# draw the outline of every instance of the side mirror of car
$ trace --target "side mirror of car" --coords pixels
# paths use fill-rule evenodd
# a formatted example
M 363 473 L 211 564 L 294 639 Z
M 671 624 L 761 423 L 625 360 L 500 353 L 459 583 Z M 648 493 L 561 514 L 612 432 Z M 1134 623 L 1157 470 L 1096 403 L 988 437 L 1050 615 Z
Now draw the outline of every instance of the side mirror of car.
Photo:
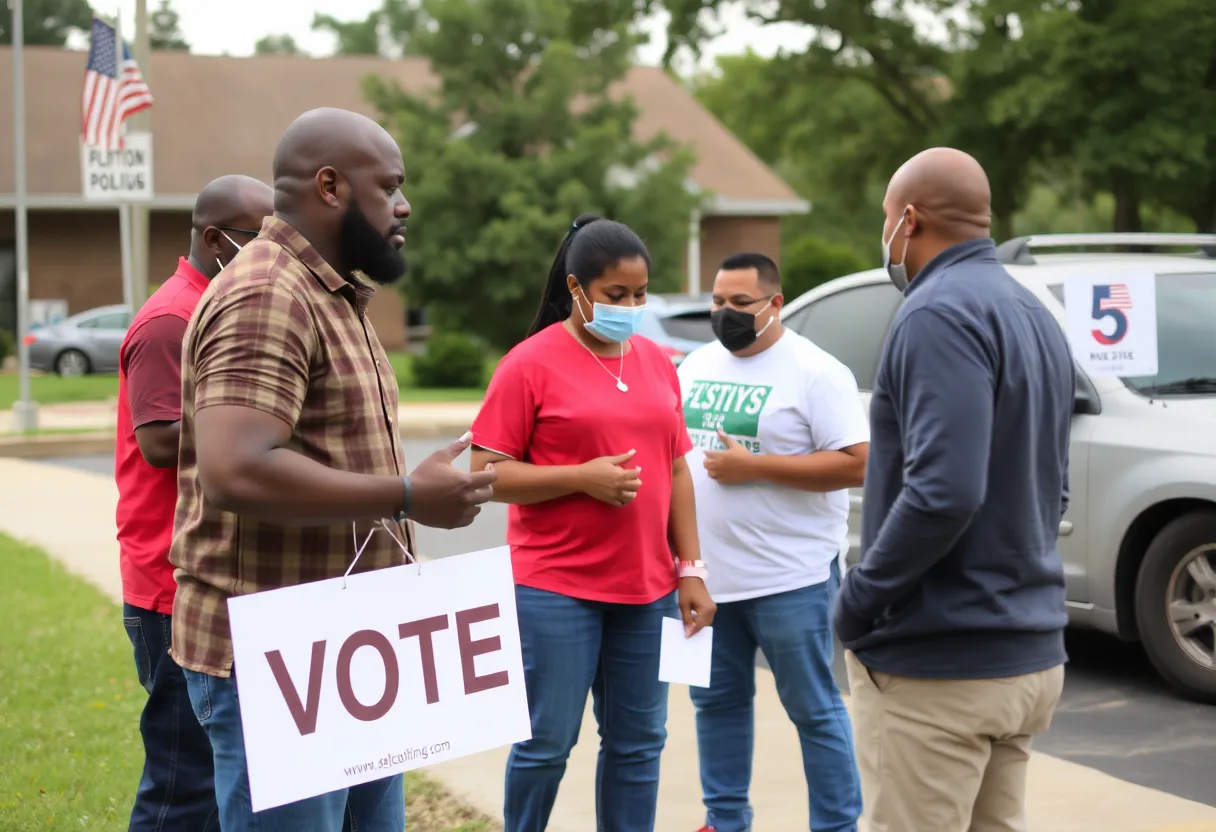
M 1076 373 L 1076 383 L 1073 414 L 1099 415 L 1102 409 L 1100 396 L 1089 379 L 1078 367 Z

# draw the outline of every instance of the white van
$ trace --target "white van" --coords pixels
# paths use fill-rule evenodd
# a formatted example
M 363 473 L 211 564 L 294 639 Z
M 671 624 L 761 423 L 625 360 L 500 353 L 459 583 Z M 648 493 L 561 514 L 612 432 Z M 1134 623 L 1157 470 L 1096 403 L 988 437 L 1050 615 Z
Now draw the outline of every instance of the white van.
M 1064 326 L 1063 280 L 1076 273 L 1092 274 L 1106 265 L 1133 265 L 1156 273 L 1159 367 L 1156 377 L 1090 378 L 1079 370 L 1071 446 L 1070 506 L 1060 525 L 1059 547 L 1065 565 L 1071 623 L 1139 641 L 1164 679 L 1191 698 L 1216 702 L 1216 235 L 1130 234 L 1024 236 L 999 245 L 998 252 L 1011 275 L 1037 295 Z M 841 278 L 815 288 L 784 306 L 783 322 L 844 362 L 854 373 L 867 409 L 877 366 L 890 323 L 903 298 L 881 268 Z M 862 491 L 851 492 L 850 559 L 858 557 Z M 1192 253 L 1149 253 L 1155 250 L 1185 248 Z M 1110 252 L 1115 246 L 1138 253 Z M 1071 253 L 1038 253 L 1069 248 Z M 1077 253 L 1086 248 L 1106 251 Z

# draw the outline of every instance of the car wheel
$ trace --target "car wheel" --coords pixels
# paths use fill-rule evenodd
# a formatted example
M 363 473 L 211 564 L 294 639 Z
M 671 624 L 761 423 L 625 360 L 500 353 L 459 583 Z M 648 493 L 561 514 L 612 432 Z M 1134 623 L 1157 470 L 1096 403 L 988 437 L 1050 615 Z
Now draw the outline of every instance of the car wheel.
M 56 373 L 63 377 L 73 377 L 87 375 L 90 371 L 90 363 L 86 355 L 78 350 L 68 349 L 63 352 L 56 358 L 55 365 Z
M 1137 577 L 1135 604 L 1138 631 L 1149 658 L 1162 676 L 1181 693 L 1196 700 L 1216 703 L 1216 511 L 1195 511 L 1177 518 L 1162 529 L 1149 546 Z

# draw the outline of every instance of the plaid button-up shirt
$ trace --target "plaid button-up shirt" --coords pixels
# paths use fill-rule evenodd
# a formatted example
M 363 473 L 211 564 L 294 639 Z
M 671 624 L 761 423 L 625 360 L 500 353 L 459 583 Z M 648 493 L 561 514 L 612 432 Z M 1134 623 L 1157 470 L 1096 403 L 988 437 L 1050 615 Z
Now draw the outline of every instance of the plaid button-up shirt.
M 281 526 L 224 512 L 209 504 L 200 485 L 195 442 L 195 413 L 206 407 L 220 405 L 246 407 L 276 416 L 293 427 L 288 448 L 338 470 L 381 475 L 404 475 L 405 467 L 397 424 L 398 388 L 393 370 L 365 312 L 374 287 L 345 281 L 291 226 L 273 217 L 266 219 L 259 237 L 247 244 L 211 284 L 198 305 L 184 338 L 182 370 L 182 408 L 178 498 L 171 555 L 178 587 L 172 617 L 172 655 L 183 667 L 215 676 L 230 676 L 233 662 L 227 603 L 229 597 L 341 576 L 355 558 L 351 524 L 308 527 Z M 355 569 L 365 571 L 405 563 L 405 555 L 382 529 L 372 536 Z M 411 528 L 393 528 L 413 552 Z M 357 528 L 360 543 L 371 527 L 365 522 Z

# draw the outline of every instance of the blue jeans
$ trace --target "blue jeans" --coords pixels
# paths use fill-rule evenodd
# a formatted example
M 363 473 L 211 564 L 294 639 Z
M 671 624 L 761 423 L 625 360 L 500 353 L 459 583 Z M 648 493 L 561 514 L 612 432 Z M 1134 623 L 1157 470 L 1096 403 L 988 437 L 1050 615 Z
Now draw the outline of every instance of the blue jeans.
M 834 560 L 828 582 L 771 596 L 719 604 L 715 618 L 710 688 L 690 688 L 696 715 L 701 777 L 707 824 L 719 832 L 747 832 L 754 816 L 748 799 L 754 743 L 755 660 L 757 648 L 762 650 L 773 673 L 779 697 L 799 735 L 810 806 L 810 828 L 817 832 L 855 832 L 862 807 L 859 776 L 854 752 L 850 720 L 833 675 L 834 640 L 831 625 L 832 606 L 840 584 L 839 567 Z
M 206 735 L 193 714 L 182 669 L 168 656 L 171 634 L 171 616 L 123 603 L 123 624 L 133 646 L 138 682 L 149 693 L 140 718 L 140 730 L 144 746 L 145 760 L 129 822 L 129 832 L 162 832 L 187 829 L 202 832 L 214 832 L 219 828 L 213 776 L 212 751 Z
M 532 738 L 513 747 L 506 766 L 504 832 L 545 832 L 570 752 L 576 743 L 590 690 L 600 739 L 596 781 L 597 832 L 652 832 L 655 824 L 660 755 L 665 744 L 668 684 L 658 681 L 661 618 L 679 616 L 674 593 L 650 604 L 632 605 L 591 602 L 517 585 L 516 594 L 527 694 L 531 713 Z
M 405 825 L 404 787 L 402 775 L 381 779 L 256 813 L 252 810 L 236 679 L 215 677 L 186 669 L 185 673 L 194 712 L 210 739 L 214 754 L 216 790 L 222 832 L 403 832 Z

